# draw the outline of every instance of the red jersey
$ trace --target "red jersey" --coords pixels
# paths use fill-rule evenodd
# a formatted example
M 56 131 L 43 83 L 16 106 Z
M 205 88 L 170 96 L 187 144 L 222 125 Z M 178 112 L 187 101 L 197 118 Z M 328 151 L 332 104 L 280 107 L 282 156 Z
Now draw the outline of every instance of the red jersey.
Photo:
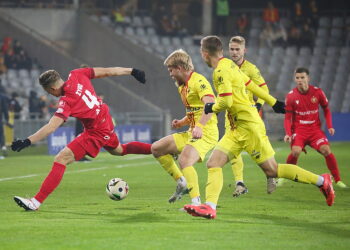
M 286 106 L 285 126 L 286 134 L 290 135 L 298 129 L 308 129 L 306 130 L 320 129 L 321 123 L 319 116 L 319 105 L 324 109 L 325 115 L 328 128 L 332 128 L 332 124 L 331 115 L 330 111 L 328 107 L 328 100 L 325 95 L 321 88 L 310 85 L 307 93 L 301 93 L 296 87 L 287 94 L 285 102 Z
M 69 116 L 75 117 L 81 121 L 86 129 L 90 130 L 101 126 L 98 126 L 105 121 L 106 115 L 109 116 L 109 110 L 107 105 L 103 103 L 101 99 L 97 96 L 90 80 L 94 78 L 94 70 L 91 68 L 79 68 L 81 69 L 76 69 L 70 72 L 67 81 L 64 82 L 63 89 L 63 95 L 59 100 L 58 108 L 55 115 L 65 120 L 67 120 Z

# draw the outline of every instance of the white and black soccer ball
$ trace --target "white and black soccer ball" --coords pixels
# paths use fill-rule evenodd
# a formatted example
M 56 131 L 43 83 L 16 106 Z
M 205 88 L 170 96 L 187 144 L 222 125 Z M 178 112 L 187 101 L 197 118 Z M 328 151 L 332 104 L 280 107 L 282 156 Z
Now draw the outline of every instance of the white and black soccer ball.
M 114 178 L 110 180 L 106 187 L 106 192 L 110 199 L 118 201 L 123 200 L 128 195 L 129 189 L 127 182 L 120 178 Z

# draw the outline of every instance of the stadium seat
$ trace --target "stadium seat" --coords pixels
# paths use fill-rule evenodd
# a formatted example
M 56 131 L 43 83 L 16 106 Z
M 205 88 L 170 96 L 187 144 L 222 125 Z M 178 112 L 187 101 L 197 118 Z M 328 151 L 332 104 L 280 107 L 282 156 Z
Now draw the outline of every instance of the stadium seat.
M 182 47 L 182 43 L 180 38 L 178 37 L 172 37 L 171 40 L 172 45 L 177 48 L 181 48 Z
M 147 27 L 146 32 L 147 30 L 147 35 L 149 36 L 153 36 L 157 34 L 156 33 L 155 28 L 151 27 Z
M 136 36 L 141 37 L 142 37 L 146 35 L 146 32 L 144 28 L 142 27 L 137 27 L 136 30 Z
M 132 19 L 131 26 L 132 24 L 132 26 L 137 28 L 138 27 L 142 27 L 143 25 L 143 21 L 142 23 L 141 17 L 137 16 L 134 16 Z
M 130 36 L 134 36 L 135 34 L 135 32 L 133 28 L 129 26 L 130 27 L 126 27 L 125 31 L 126 35 Z
M 153 27 L 154 26 L 152 18 L 149 16 L 145 16 L 143 19 L 143 24 L 148 27 Z
M 191 37 L 187 36 L 183 38 L 183 44 L 186 46 L 192 46 L 193 44 L 193 39 Z
M 331 26 L 331 19 L 328 17 L 320 17 L 319 20 L 319 27 L 327 28 Z
M 162 36 L 160 39 L 162 45 L 165 46 L 170 46 L 171 45 L 170 38 L 166 36 Z
M 334 17 L 332 20 L 332 27 L 335 27 L 340 28 L 344 27 L 344 19 L 341 17 Z

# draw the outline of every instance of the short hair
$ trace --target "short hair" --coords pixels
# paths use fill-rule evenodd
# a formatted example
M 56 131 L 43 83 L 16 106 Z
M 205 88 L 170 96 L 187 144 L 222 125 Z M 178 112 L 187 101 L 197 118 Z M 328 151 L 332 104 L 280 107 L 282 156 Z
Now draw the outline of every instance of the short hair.
M 298 67 L 295 71 L 295 73 L 307 73 L 305 74 L 309 75 L 309 70 L 306 68 L 302 67 Z
M 47 70 L 39 76 L 39 82 L 41 86 L 45 89 L 52 86 L 53 85 L 61 78 L 58 72 L 54 70 Z
M 245 47 L 246 42 L 245 38 L 241 36 L 234 36 L 230 39 L 229 43 L 234 43 L 232 42 L 237 43 L 239 43 L 237 44 L 244 45 Z
M 213 56 L 217 54 L 218 52 L 222 52 L 223 50 L 223 46 L 221 41 L 219 37 L 217 36 L 207 36 L 203 38 L 202 38 L 201 42 L 202 48 L 203 49 L 209 53 L 209 55 Z
M 178 49 L 173 52 L 165 59 L 164 64 L 165 65 L 168 67 L 181 67 L 185 69 L 186 70 L 190 71 L 194 70 L 194 68 L 191 57 L 183 50 L 182 49 Z

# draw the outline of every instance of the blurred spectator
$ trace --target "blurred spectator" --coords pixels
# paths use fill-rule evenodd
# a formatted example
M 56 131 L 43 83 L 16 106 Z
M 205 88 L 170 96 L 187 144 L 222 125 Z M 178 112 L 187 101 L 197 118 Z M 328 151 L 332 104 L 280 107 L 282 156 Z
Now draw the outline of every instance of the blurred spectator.
M 27 53 L 23 50 L 22 49 L 17 57 L 17 68 L 20 69 L 25 69 L 30 70 L 32 67 L 32 62 Z
M 275 46 L 286 47 L 287 43 L 287 33 L 284 27 L 280 23 L 280 25 L 273 27 L 274 32 L 273 33 L 273 37 L 272 42 L 273 46 Z
M 184 29 L 179 19 L 177 14 L 173 14 L 171 21 L 171 27 L 173 31 L 173 33 L 172 35 L 178 36 L 182 36 L 186 35 L 187 32 L 185 28 Z
M 41 112 L 40 104 L 40 100 L 37 96 L 37 93 L 33 90 L 30 91 L 29 102 L 29 115 L 30 119 L 36 119 L 40 116 Z
M 9 121 L 8 104 L 8 99 L 5 92 L 5 89 L 0 84 L 0 148 L 4 151 L 6 151 L 5 141 L 4 130 L 4 126 L 5 124 L 9 124 L 8 121 Z M 0 156 L 0 159 L 4 159 L 4 156 Z
M 263 20 L 267 23 L 275 24 L 279 22 L 280 18 L 278 9 L 277 9 L 271 1 L 269 1 L 266 8 L 264 9 L 263 14 Z
M 14 55 L 13 50 L 14 49 L 10 48 L 8 49 L 7 49 L 4 59 L 5 66 L 9 69 L 17 69 L 17 65 L 16 58 Z
M 22 109 L 22 108 L 17 99 L 18 98 L 18 94 L 17 92 L 13 92 L 11 96 L 12 98 L 10 99 L 9 110 L 10 111 L 14 113 L 14 119 L 20 119 L 20 113 Z
M 168 36 L 172 35 L 174 31 L 172 27 L 171 21 L 169 19 L 167 15 L 163 15 L 160 22 L 159 31 L 160 35 L 163 35 Z
M 229 15 L 229 5 L 228 0 L 216 0 L 216 31 L 217 35 L 226 35 L 227 31 L 227 19 Z
M 7 68 L 5 64 L 5 60 L 3 54 L 0 53 L 0 76 L 5 73 L 7 72 Z
M 3 41 L 2 48 L 1 46 L 1 50 L 5 55 L 6 53 L 12 46 L 12 38 L 10 37 L 5 37 Z
M 22 50 L 23 52 L 23 48 L 21 44 L 18 40 L 14 40 L 13 49 L 13 53 L 17 55 L 18 53 L 19 55 Z
M 302 5 L 300 1 L 296 1 L 294 4 L 293 13 L 293 23 L 299 28 L 301 28 L 304 22 L 305 14 L 303 10 Z
M 313 30 L 316 30 L 318 22 L 319 15 L 319 11 L 316 0 L 310 0 L 309 3 L 309 5 L 307 11 L 307 15 L 310 19 L 310 25 Z
M 117 8 L 117 9 L 112 11 L 113 19 L 116 25 L 120 25 L 124 27 L 126 25 L 125 20 L 125 14 L 122 8 Z
M 47 97 L 46 95 L 42 95 L 41 97 L 40 95 L 39 102 L 39 108 L 40 112 L 39 113 L 39 118 L 42 119 L 47 119 L 49 117 L 48 106 L 48 102 Z
M 314 42 L 315 36 L 313 32 L 310 28 L 308 24 L 304 24 L 301 32 L 300 39 L 300 45 L 308 47 L 312 49 L 314 45 Z
M 300 47 L 300 30 L 294 25 L 290 28 L 288 36 L 288 44 L 289 46 L 293 46 Z
M 58 102 L 56 100 L 52 99 L 49 101 L 48 110 L 49 114 L 52 116 L 56 111 L 58 107 Z
M 244 37 L 245 35 L 248 24 L 248 18 L 246 14 L 247 13 L 242 13 L 238 19 L 237 22 L 239 36 L 240 35 Z
M 201 0 L 193 0 L 189 3 L 188 8 L 188 13 L 190 17 L 189 28 L 190 35 L 191 34 L 202 34 L 202 30 L 201 28 L 202 22 L 201 24 L 202 19 L 202 15 L 203 9 Z
M 270 24 L 268 21 L 265 25 L 265 26 L 261 33 L 259 38 L 260 40 L 260 47 L 272 47 L 272 42 L 274 38 L 274 33 L 271 22 Z

